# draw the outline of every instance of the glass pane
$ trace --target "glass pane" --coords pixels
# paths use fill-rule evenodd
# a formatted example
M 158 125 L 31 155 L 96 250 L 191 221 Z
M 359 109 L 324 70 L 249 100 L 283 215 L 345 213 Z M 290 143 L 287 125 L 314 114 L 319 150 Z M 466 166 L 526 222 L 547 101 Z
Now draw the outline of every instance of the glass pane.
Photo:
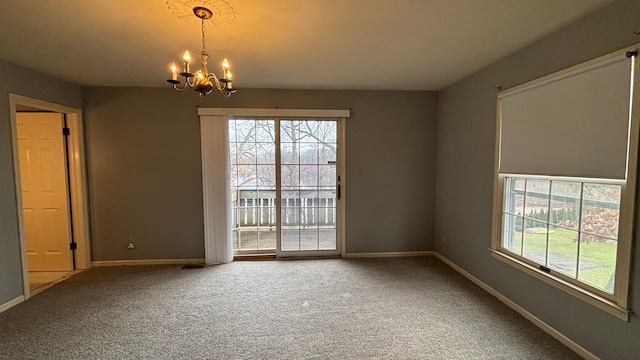
M 300 186 L 300 165 L 281 165 L 281 183 L 282 187 L 296 187 Z
M 581 238 L 580 247 L 580 255 L 578 279 L 597 288 L 613 293 L 613 287 L 615 279 L 616 254 L 617 250 L 617 241 L 606 238 L 583 234 Z
M 296 207 L 290 207 L 286 208 L 282 208 L 282 215 L 281 219 L 282 225 L 283 227 L 287 226 L 296 226 L 296 227 L 300 225 L 300 209 Z
M 281 143 L 287 143 L 296 142 L 300 141 L 300 135 L 298 130 L 300 126 L 300 121 L 281 121 L 280 124 L 281 132 L 280 130 Z
M 308 120 L 310 121 L 301 121 L 298 128 L 300 137 L 299 136 L 299 141 L 306 142 L 314 142 L 318 141 L 319 137 L 318 130 L 319 121 L 314 121 Z
M 257 165 L 257 184 L 258 188 L 263 189 L 275 189 L 276 183 L 275 165 Z
M 604 185 L 584 183 L 584 189 L 581 228 L 582 232 L 596 235 L 613 239 L 617 239 L 618 235 L 620 196 L 621 187 L 618 185 Z
M 270 208 L 267 206 L 265 206 L 267 201 L 265 200 L 260 200 L 260 198 L 257 202 L 256 211 L 255 224 L 261 226 L 268 226 L 269 224 L 269 212 Z
M 336 197 L 336 191 L 335 187 L 330 187 L 328 188 L 320 188 L 319 191 L 318 195 L 321 200 L 320 204 L 322 204 L 319 206 L 335 206 L 334 201 Z
M 281 143 L 281 160 L 282 164 L 299 164 L 299 145 L 292 143 Z
M 517 178 L 507 178 L 505 181 L 505 200 L 504 198 L 505 206 L 504 204 L 505 212 L 507 213 L 520 216 L 524 216 L 524 199 L 525 179 Z
M 236 190 L 240 181 L 241 181 L 238 175 L 237 169 L 235 167 L 231 167 L 233 168 L 230 171 L 230 179 L 231 185 L 234 191 Z
M 257 148 L 255 143 L 237 143 L 236 149 L 235 158 L 237 164 L 257 164 Z
M 257 170 L 255 165 L 237 165 L 236 168 L 237 176 L 234 185 L 240 187 L 256 187 L 256 170 Z
M 296 228 L 297 229 L 283 229 L 281 233 L 281 242 L 282 240 L 281 249 L 283 251 L 295 251 L 300 250 L 299 234 L 300 230 Z
M 256 120 L 256 131 L 255 138 L 257 142 L 270 143 L 275 143 L 275 122 L 272 120 Z
M 236 143 L 230 143 L 229 146 L 229 154 L 230 164 L 235 165 L 233 164 L 238 164 L 237 153 L 238 149 L 237 151 L 238 144 Z
M 313 207 L 313 199 L 305 199 L 301 199 L 302 203 L 302 207 L 300 209 L 300 221 L 302 226 L 309 227 L 314 227 L 318 225 L 318 211 L 316 207 Z
M 232 231 L 232 235 L 234 250 L 240 250 L 240 243 L 241 245 L 240 238 L 240 231 L 236 228 L 235 227 Z
M 526 181 L 525 213 L 525 217 L 545 222 L 548 220 L 547 213 L 549 205 L 550 180 L 528 179 Z
M 317 162 L 320 164 L 328 164 L 331 162 L 336 162 L 337 160 L 336 152 L 334 144 L 320 144 L 318 150 L 319 161 Z
M 319 250 L 336 250 L 336 242 L 337 234 L 335 228 L 319 228 Z
M 318 131 L 319 137 L 323 142 L 330 143 L 337 143 L 337 121 L 323 121 L 319 122 L 319 126 Z
M 317 227 L 310 229 L 300 229 L 300 250 L 319 250 L 319 236 Z
M 300 187 L 316 187 L 318 184 L 318 165 L 300 165 L 299 170 L 300 168 Z
M 275 164 L 275 144 L 271 143 L 257 143 L 257 162 L 260 164 Z
M 258 233 L 257 229 L 253 228 L 251 229 L 244 229 L 236 231 L 238 235 L 238 242 L 239 242 L 238 246 L 235 250 L 239 251 L 250 250 L 257 250 L 257 239 Z
M 575 279 L 577 273 L 578 241 L 578 232 L 558 227 L 549 231 L 549 244 L 548 261 L 547 266 L 552 269 L 560 272 Z
M 504 214 L 503 223 L 503 241 L 502 246 L 507 249 L 519 255 L 522 255 L 522 230 L 523 218 L 519 216 L 516 216 L 508 214 Z
M 336 169 L 335 165 L 320 165 L 318 168 L 318 184 L 321 186 L 336 186 Z
M 551 206 L 549 216 L 549 222 L 554 225 L 558 225 L 565 228 L 576 230 L 578 230 L 580 210 L 580 200 L 582 189 L 582 184 L 579 182 L 575 182 L 553 181 L 551 187 Z
M 234 143 L 237 142 L 236 129 L 236 120 L 229 120 L 228 123 L 228 131 L 229 141 L 230 143 Z
M 235 141 L 239 143 L 255 143 L 256 140 L 255 135 L 255 120 L 236 120 L 235 135 Z
M 317 209 L 318 214 L 317 219 L 318 225 L 324 228 L 336 228 L 336 212 L 335 208 L 331 207 L 321 207 Z
M 314 189 L 310 190 L 301 190 L 300 193 L 301 203 L 301 207 L 311 207 L 318 206 L 318 190 Z
M 318 164 L 318 157 L 317 144 L 313 143 L 300 143 L 300 164 Z
M 524 219 L 525 225 L 523 236 L 523 251 L 522 256 L 523 256 L 540 264 L 545 265 L 546 263 L 547 237 L 547 223 L 526 219 Z
M 286 207 L 293 207 L 297 206 L 296 202 L 300 197 L 300 192 L 297 190 L 282 190 L 281 193 L 282 202 L 281 205 L 283 208 Z
M 260 228 L 259 235 L 258 244 L 258 248 L 255 250 L 272 250 L 276 249 L 276 236 L 275 225 L 272 229 L 268 228 Z

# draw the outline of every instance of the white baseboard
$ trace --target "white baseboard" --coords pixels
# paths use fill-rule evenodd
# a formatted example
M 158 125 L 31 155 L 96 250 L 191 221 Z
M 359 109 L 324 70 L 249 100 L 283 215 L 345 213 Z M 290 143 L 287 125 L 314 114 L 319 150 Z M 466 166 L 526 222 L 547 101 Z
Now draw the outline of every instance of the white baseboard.
M 191 259 L 151 259 L 129 260 L 119 260 L 97 261 L 92 261 L 92 266 L 96 267 L 109 266 L 126 266 L 149 265 L 174 265 L 197 264 L 205 264 L 205 258 L 193 258 Z
M 24 301 L 25 299 L 24 295 L 22 295 L 6 303 L 0 305 L 0 313 L 1 313 L 14 306 Z
M 435 251 L 433 255 L 451 267 L 456 271 L 496 298 L 531 322 L 563 344 L 571 349 L 585 359 L 592 360 L 599 360 L 599 358 L 557 330 L 552 327 L 494 289 L 469 273 L 445 257 Z
M 406 257 L 429 256 L 433 256 L 435 252 L 431 251 L 413 251 L 411 252 L 386 252 L 364 253 L 347 253 L 343 254 L 343 258 L 375 258 L 396 257 Z

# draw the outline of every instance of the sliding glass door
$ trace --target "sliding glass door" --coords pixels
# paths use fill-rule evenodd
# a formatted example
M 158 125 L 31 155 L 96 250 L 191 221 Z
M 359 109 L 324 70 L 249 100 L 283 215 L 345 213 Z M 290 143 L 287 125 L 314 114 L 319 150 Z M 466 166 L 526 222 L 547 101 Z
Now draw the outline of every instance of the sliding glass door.
M 229 143 L 231 182 L 231 205 L 233 212 L 233 233 L 234 250 L 236 254 L 276 253 L 280 256 L 331 254 L 338 254 L 338 228 L 339 220 L 337 203 L 340 195 L 339 175 L 337 170 L 338 154 L 338 120 L 282 119 L 238 119 L 229 119 Z
M 337 186 L 336 161 L 337 157 L 337 121 L 287 120 L 280 120 L 280 190 L 282 208 L 280 223 L 281 252 L 312 250 L 337 250 L 336 204 Z

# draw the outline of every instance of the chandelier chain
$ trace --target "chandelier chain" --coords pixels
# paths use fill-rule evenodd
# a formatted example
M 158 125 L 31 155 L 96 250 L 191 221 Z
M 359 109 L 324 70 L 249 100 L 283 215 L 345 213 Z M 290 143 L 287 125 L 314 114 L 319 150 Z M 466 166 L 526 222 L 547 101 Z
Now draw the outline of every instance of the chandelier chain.
M 202 19 L 202 51 L 205 52 L 205 21 L 206 20 Z

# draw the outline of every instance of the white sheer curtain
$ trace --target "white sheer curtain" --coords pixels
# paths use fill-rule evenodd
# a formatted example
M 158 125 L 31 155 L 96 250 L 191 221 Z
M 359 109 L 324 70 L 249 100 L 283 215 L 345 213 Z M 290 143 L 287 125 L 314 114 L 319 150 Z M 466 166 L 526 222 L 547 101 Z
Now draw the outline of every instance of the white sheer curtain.
M 214 115 L 216 116 L 200 116 L 202 165 L 205 253 L 206 265 L 227 263 L 233 260 L 232 228 L 231 199 L 230 188 L 228 134 L 228 116 Z

